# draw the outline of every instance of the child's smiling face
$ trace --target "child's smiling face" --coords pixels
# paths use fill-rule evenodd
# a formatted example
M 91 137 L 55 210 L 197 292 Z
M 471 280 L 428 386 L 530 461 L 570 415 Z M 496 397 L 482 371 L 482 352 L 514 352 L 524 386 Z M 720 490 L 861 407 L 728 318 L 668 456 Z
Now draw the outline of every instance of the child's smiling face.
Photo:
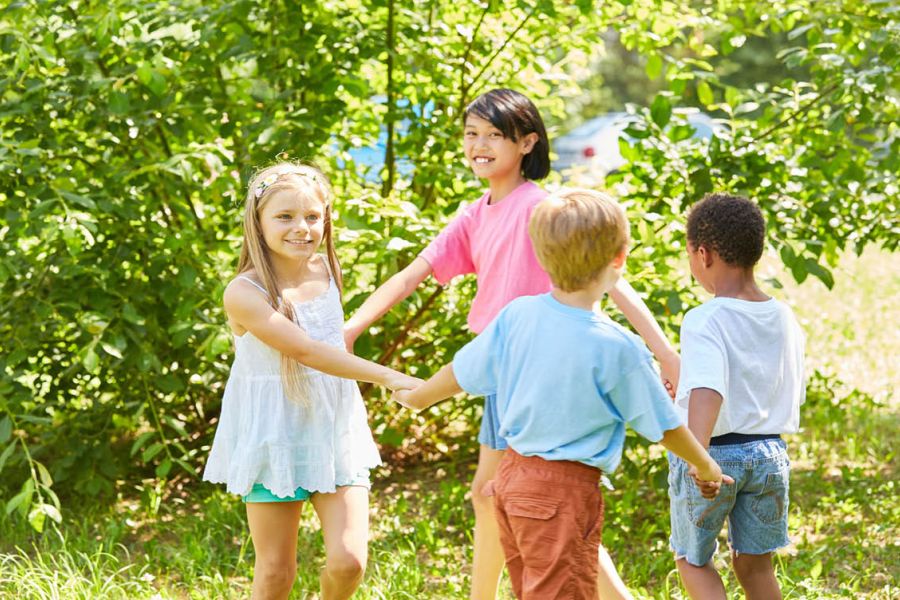
M 324 235 L 325 205 L 317 198 L 288 189 L 274 193 L 260 210 L 259 220 L 263 238 L 272 255 L 291 260 L 307 260 L 315 255 Z
M 476 176 L 490 180 L 520 173 L 522 159 L 532 149 L 534 142 L 529 136 L 522 136 L 517 142 L 506 136 L 489 121 L 474 115 L 469 115 L 466 119 L 464 127 L 464 152 L 469 164 Z

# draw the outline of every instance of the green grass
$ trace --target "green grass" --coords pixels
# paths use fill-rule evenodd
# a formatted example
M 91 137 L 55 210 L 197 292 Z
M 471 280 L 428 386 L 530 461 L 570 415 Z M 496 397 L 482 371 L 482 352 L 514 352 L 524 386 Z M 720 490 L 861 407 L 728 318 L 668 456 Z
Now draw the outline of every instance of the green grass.
M 829 293 L 817 281 L 792 286 L 776 271 L 785 287 L 774 293 L 793 304 L 808 333 L 810 365 L 824 374 L 813 379 L 803 414 L 803 431 L 788 440 L 793 463 L 790 528 L 794 544 L 777 556 L 777 570 L 786 598 L 900 598 L 900 517 L 897 431 L 900 426 L 896 400 L 897 372 L 890 360 L 897 355 L 896 328 L 900 282 L 886 254 L 868 253 L 859 259 L 849 259 L 838 269 L 836 292 Z M 65 506 L 63 525 L 36 536 L 22 521 L 0 516 L 0 597 L 82 599 L 247 598 L 252 576 L 253 553 L 241 503 L 209 485 L 170 489 L 164 499 L 153 481 L 127 493 L 110 506 L 96 505 Z M 471 549 L 472 512 L 466 496 L 475 465 L 471 442 L 439 463 L 392 463 L 376 479 L 372 497 L 370 558 L 366 579 L 356 599 L 437 599 L 466 597 Z M 667 547 L 668 513 L 660 448 L 633 444 L 614 480 L 617 490 L 608 494 L 604 541 L 632 590 L 641 598 L 683 598 Z M 321 537 L 311 508 L 305 509 L 299 547 L 300 570 L 293 598 L 315 598 L 318 570 L 324 560 Z M 732 598 L 742 597 L 733 578 L 722 568 Z M 716 559 L 721 566 L 728 565 L 725 544 Z M 504 581 L 502 598 L 512 598 Z

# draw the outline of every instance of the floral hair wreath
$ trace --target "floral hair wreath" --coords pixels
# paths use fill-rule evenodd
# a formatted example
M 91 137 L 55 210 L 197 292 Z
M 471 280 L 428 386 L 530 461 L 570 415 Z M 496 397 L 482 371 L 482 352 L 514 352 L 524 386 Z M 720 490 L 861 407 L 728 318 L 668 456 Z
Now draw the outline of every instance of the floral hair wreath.
M 317 176 L 314 174 L 308 174 L 292 168 L 283 168 L 269 175 L 261 181 L 254 191 L 254 197 L 258 200 L 268 188 L 275 184 L 282 175 L 288 175 L 292 174 L 311 179 L 314 183 L 318 183 Z

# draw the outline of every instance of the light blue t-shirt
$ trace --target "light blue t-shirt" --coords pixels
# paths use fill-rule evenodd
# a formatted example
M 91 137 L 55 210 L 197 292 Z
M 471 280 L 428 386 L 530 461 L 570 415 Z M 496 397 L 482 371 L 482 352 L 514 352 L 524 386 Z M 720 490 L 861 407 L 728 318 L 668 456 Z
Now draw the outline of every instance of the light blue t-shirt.
M 640 339 L 605 316 L 559 303 L 550 293 L 537 296 L 521 297 L 511 302 L 478 337 L 461 349 L 454 357 L 453 370 L 460 387 L 474 395 L 496 394 L 501 435 L 514 450 L 525 456 L 538 456 L 547 460 L 567 460 L 581 462 L 610 473 L 619 465 L 624 442 L 626 424 L 651 441 L 659 441 L 665 432 L 682 424 L 651 362 L 651 355 Z

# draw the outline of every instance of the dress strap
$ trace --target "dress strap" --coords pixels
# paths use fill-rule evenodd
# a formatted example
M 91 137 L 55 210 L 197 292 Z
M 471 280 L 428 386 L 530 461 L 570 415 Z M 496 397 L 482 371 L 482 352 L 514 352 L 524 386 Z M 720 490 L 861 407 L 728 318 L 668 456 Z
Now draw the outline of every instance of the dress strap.
M 244 280 L 248 282 L 258 289 L 262 294 L 268 298 L 269 296 L 268 291 L 259 284 L 250 278 L 243 275 L 239 275 L 235 278 Z

